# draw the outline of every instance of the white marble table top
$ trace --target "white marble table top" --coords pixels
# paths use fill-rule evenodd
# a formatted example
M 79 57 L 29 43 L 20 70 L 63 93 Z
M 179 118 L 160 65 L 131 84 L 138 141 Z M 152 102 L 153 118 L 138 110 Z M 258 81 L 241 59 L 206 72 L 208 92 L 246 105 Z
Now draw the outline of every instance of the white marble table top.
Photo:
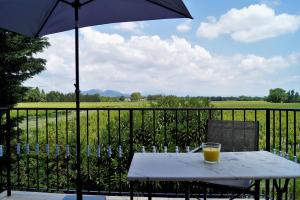
M 288 160 L 284 158 L 265 151 L 255 151 L 253 152 L 222 152 L 220 162 L 216 164 L 208 164 L 203 161 L 203 153 L 135 153 L 128 174 L 128 180 L 132 181 L 137 180 L 142 181 L 146 180 L 155 181 L 190 181 L 213 180 L 252 179 L 267 179 L 290 178 L 300 178 L 300 164 Z

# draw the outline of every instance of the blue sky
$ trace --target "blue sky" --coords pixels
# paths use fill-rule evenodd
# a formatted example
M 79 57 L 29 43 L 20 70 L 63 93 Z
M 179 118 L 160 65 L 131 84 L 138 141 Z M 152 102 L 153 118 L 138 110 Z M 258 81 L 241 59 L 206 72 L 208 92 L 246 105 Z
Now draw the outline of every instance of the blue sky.
M 287 90 L 294 89 L 300 92 L 300 47 L 300 1 L 290 0 L 228 0 L 224 1 L 216 0 L 184 0 L 187 6 L 195 20 L 178 19 L 128 23 L 107 25 L 81 29 L 80 33 L 81 63 L 81 90 L 95 89 L 112 89 L 130 93 L 138 90 L 144 94 L 172 94 L 185 96 L 220 95 L 227 96 L 232 95 L 237 96 L 241 95 L 262 96 L 267 95 L 269 88 L 281 87 Z M 47 70 L 25 83 L 27 86 L 39 87 L 47 91 L 54 90 L 69 92 L 73 92 L 74 72 L 73 31 L 48 36 L 52 46 L 39 55 L 47 60 Z

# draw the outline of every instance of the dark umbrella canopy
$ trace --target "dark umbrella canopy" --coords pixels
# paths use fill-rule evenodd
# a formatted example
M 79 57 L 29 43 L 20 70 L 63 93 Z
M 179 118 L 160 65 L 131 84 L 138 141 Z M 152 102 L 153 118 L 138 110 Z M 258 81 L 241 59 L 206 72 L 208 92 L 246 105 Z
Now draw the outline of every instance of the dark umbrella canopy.
M 74 29 L 75 14 L 73 4 L 74 0 L 0 0 L 0 27 L 12 31 L 28 36 L 35 37 Z M 80 22 L 78 27 L 83 27 L 110 23 L 134 21 L 175 18 L 191 18 L 191 16 L 187 9 L 181 0 L 91 0 L 80 0 L 79 17 Z
M 0 28 L 32 37 L 37 37 L 64 31 L 75 29 L 75 67 L 76 81 L 75 85 L 76 101 L 76 143 L 77 151 L 76 160 L 77 178 L 76 183 L 77 199 L 82 200 L 81 162 L 80 145 L 80 105 L 79 96 L 80 92 L 79 87 L 79 37 L 78 28 L 111 23 L 135 21 L 176 18 L 192 18 L 189 12 L 181 0 L 0 0 Z M 10 194 L 10 188 L 8 184 L 7 189 L 8 196 Z

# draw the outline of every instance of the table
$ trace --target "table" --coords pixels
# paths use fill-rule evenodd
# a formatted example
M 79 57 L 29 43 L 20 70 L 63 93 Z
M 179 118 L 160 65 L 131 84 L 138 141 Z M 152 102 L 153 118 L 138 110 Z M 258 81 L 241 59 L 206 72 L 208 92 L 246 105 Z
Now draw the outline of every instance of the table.
M 135 153 L 132 160 L 128 175 L 128 181 L 182 181 L 187 182 L 211 180 L 230 180 L 234 179 L 238 180 L 245 179 L 251 179 L 256 180 L 256 191 L 255 199 L 259 199 L 259 181 L 272 179 L 274 180 L 284 178 L 286 180 L 283 188 L 279 188 L 275 180 L 275 187 L 277 191 L 278 200 L 282 198 L 282 194 L 286 191 L 289 179 L 292 178 L 300 178 L 300 165 L 296 163 L 266 151 L 253 151 L 251 152 L 221 152 L 221 158 L 219 164 L 208 164 L 204 162 L 202 153 Z M 131 191 L 131 198 L 133 198 L 132 193 Z

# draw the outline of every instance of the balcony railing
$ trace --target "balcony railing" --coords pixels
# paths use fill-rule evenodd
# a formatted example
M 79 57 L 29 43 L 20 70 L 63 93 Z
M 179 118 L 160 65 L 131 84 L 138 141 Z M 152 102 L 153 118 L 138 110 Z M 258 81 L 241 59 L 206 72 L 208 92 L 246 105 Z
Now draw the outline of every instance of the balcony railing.
M 206 128 L 206 122 L 210 119 L 259 121 L 259 149 L 270 151 L 298 163 L 300 156 L 300 109 L 241 108 L 81 108 L 81 153 L 82 161 L 81 165 L 84 193 L 118 195 L 128 195 L 130 191 L 130 186 L 127 180 L 127 172 L 134 152 L 185 152 L 197 147 L 205 140 Z M 71 193 L 76 191 L 76 138 L 75 109 L 71 108 L 17 108 L 13 109 L 0 109 L 0 190 L 10 189 L 32 191 L 59 192 Z M 156 183 L 153 188 L 153 194 L 159 196 L 184 196 L 184 186 L 179 183 Z M 300 199 L 300 180 L 294 180 L 290 184 L 285 199 Z M 275 197 L 273 181 L 265 181 L 261 188 L 261 193 L 267 197 Z M 146 185 L 142 183 L 133 189 L 137 195 L 147 194 Z M 192 196 L 202 194 L 203 188 L 194 184 L 191 189 Z M 210 190 L 208 196 L 227 196 L 226 191 L 220 191 Z

